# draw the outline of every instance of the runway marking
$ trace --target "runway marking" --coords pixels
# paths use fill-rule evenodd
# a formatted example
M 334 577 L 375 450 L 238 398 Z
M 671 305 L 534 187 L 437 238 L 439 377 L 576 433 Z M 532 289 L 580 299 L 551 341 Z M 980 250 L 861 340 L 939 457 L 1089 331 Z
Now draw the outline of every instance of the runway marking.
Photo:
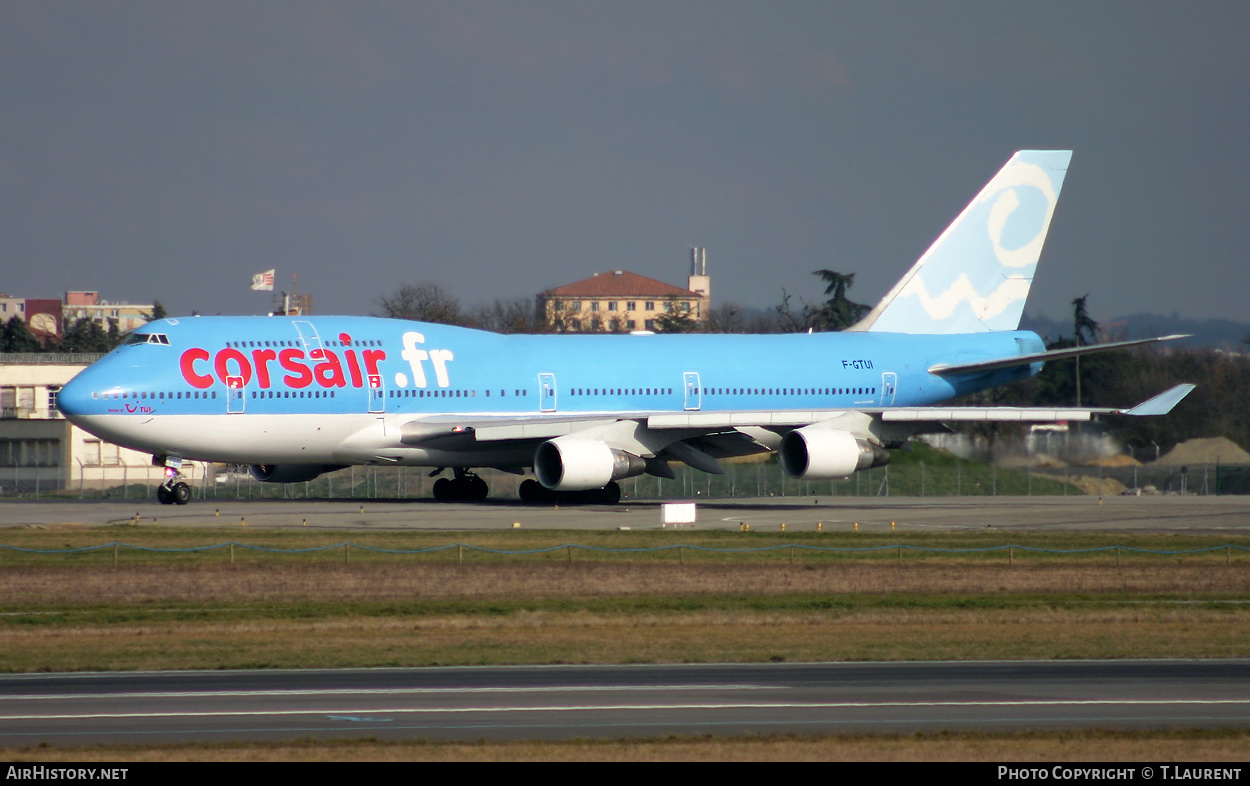
M 1073 700 L 882 702 L 750 703 L 617 705 L 400 708 L 321 709 L 135 713 L 88 713 L 33 715 L 0 715 L 0 721 L 58 720 L 148 718 L 269 717 L 306 715 L 437 714 L 502 713 L 509 712 L 650 711 L 679 710 L 822 709 L 956 707 L 1119 706 L 1250 705 L 1250 699 L 1176 700 Z
M 623 692 L 627 691 L 720 690 L 754 690 L 783 689 L 787 686 L 728 684 L 691 685 L 587 686 L 553 686 L 414 688 L 372 689 L 319 689 L 151 692 L 40 694 L 0 695 L 0 701 L 29 701 L 135 698 L 165 698 L 274 696 L 363 695 L 431 694 L 549 693 L 584 691 L 604 691 Z

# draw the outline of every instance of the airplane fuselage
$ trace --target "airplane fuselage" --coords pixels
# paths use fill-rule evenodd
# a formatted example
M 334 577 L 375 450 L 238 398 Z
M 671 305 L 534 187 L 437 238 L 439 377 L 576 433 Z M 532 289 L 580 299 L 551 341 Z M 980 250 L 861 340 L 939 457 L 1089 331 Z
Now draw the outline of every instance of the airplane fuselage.
M 97 435 L 131 448 L 184 458 L 239 463 L 344 464 L 370 462 L 383 450 L 392 463 L 441 466 L 529 465 L 533 448 L 522 443 L 484 447 L 415 445 L 403 440 L 406 428 L 426 420 L 517 416 L 536 420 L 582 416 L 636 417 L 666 413 L 863 409 L 921 406 L 1028 377 L 1040 364 L 975 374 L 938 376 L 927 371 L 933 364 L 1039 352 L 1041 339 L 1027 330 L 948 335 L 829 333 L 776 335 L 502 335 L 436 324 L 366 317 L 190 317 L 152 323 L 63 388 L 59 400 L 68 414 Z

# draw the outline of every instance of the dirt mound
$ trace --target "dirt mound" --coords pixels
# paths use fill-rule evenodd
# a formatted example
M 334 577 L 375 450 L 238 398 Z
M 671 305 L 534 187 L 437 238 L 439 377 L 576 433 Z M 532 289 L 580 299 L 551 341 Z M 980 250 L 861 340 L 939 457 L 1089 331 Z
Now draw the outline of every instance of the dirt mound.
M 1170 451 L 1151 464 L 1176 466 L 1195 464 L 1250 464 L 1250 454 L 1226 437 L 1192 439 L 1178 444 Z
M 1061 468 L 1065 465 L 1058 459 L 1053 456 L 1043 453 L 1037 453 L 1031 456 L 1013 456 L 995 460 L 996 465 L 1003 467 L 1021 469 L 1030 468 Z
M 1115 455 L 1097 458 L 1086 463 L 1090 466 L 1115 467 L 1133 466 L 1140 465 L 1141 462 L 1126 454 L 1115 454 Z
M 1109 497 L 1122 495 L 1126 487 L 1117 480 L 1105 477 L 1101 479 L 1091 476 L 1075 476 L 1068 478 L 1068 483 L 1078 487 L 1088 495 Z

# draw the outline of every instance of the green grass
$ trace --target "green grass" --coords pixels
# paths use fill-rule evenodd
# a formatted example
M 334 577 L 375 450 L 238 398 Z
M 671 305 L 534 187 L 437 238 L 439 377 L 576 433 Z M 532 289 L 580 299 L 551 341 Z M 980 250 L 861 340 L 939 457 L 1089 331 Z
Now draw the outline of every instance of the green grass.
M 430 548 L 459 541 L 489 549 L 519 551 L 572 543 L 603 548 L 643 549 L 684 544 L 731 551 L 684 550 L 608 552 L 561 549 L 543 554 L 489 554 L 452 549 L 426 554 L 389 554 L 359 550 L 279 554 L 244 550 L 176 553 L 118 548 L 85 554 L 0 552 L 0 671 L 511 663 L 1119 657 L 1233 657 L 1250 655 L 1250 553 L 1174 555 L 1102 552 L 1075 554 L 963 550 L 1013 545 L 1052 549 L 1090 549 L 1112 545 L 1169 552 L 1249 540 L 1184 534 L 1010 533 L 855 533 L 696 531 L 329 532 L 301 530 L 184 530 L 156 527 L 113 527 L 86 530 L 12 529 L 0 534 L 3 544 L 42 549 L 67 549 L 121 540 L 150 548 L 188 548 L 237 539 L 271 548 L 304 549 L 345 540 L 384 549 Z M 891 546 L 880 552 L 812 552 L 799 546 Z M 961 551 L 914 552 L 895 545 Z

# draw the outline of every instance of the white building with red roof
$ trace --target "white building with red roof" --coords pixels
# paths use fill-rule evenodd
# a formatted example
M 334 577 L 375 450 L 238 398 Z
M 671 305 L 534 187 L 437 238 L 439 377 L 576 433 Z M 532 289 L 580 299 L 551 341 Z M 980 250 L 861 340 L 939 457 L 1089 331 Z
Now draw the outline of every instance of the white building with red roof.
M 627 332 L 637 330 L 656 330 L 656 319 L 671 313 L 684 314 L 696 322 L 706 321 L 710 302 L 710 283 L 701 249 L 696 249 L 687 289 L 624 270 L 610 270 L 538 294 L 536 299 L 538 316 L 558 332 Z

